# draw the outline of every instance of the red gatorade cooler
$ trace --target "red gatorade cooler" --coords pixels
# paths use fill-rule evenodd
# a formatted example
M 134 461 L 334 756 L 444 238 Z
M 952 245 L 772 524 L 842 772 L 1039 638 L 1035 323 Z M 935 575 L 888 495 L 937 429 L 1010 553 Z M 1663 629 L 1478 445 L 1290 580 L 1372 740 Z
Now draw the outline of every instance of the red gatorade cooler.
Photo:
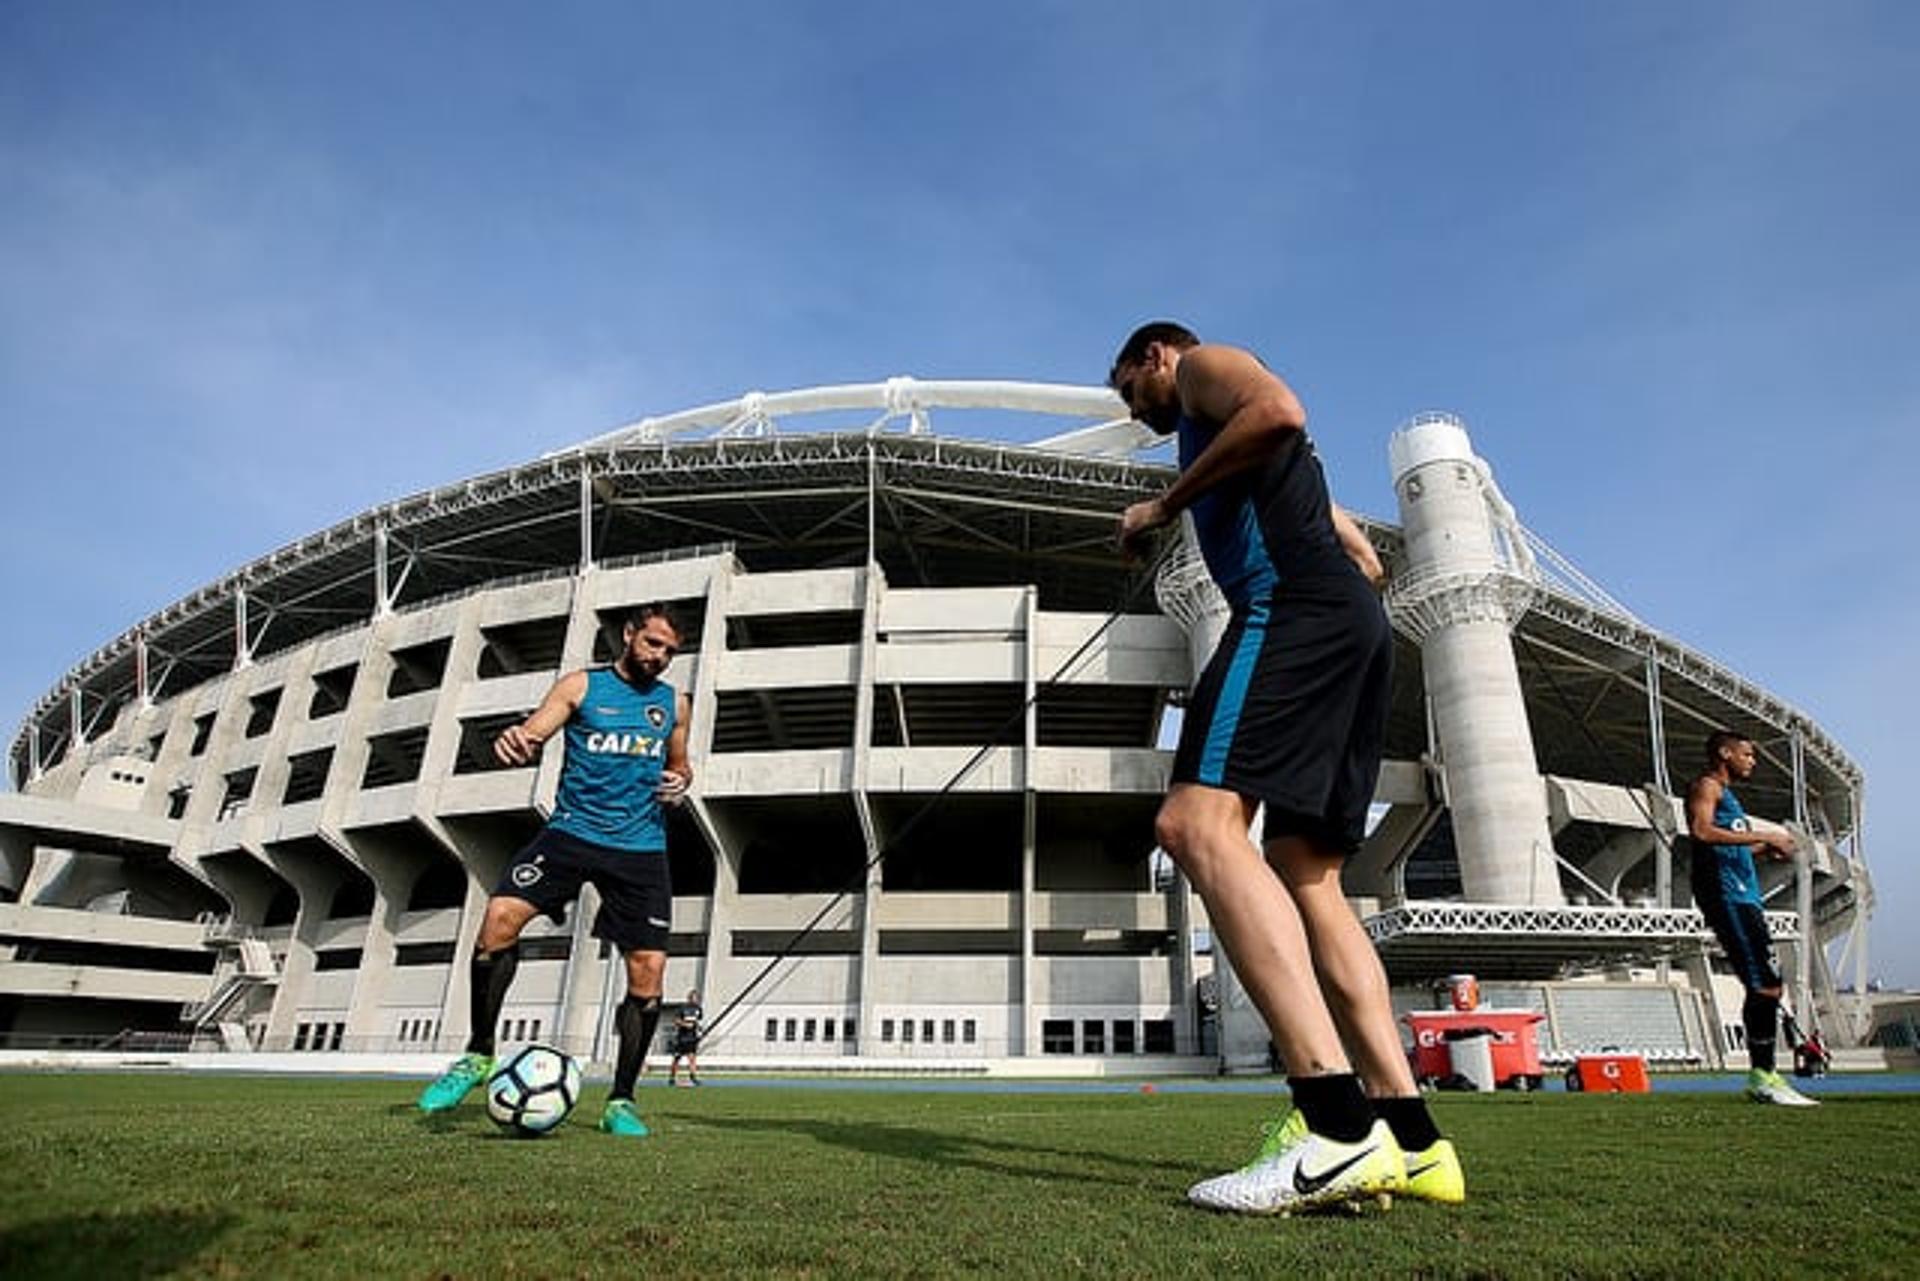
M 1577 1056 L 1567 1073 L 1566 1083 L 1569 1091 L 1639 1093 L 1650 1092 L 1651 1084 L 1644 1057 L 1639 1055 L 1613 1053 Z

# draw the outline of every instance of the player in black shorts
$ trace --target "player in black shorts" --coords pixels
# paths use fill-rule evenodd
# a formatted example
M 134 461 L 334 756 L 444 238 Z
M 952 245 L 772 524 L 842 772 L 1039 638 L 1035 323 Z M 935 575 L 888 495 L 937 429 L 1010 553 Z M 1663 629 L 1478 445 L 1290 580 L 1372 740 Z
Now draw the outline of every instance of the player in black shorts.
M 682 1057 L 687 1061 L 690 1085 L 699 1086 L 697 1055 L 701 1037 L 701 1024 L 703 1013 L 697 990 L 690 990 L 675 1019 L 672 1055 L 669 1071 L 669 1085 L 677 1084 L 677 1073 Z
M 1690 783 L 1686 805 L 1691 846 L 1690 879 L 1694 898 L 1746 992 L 1742 1015 L 1750 1062 L 1746 1093 L 1756 1102 L 1795 1107 L 1815 1106 L 1818 1102 L 1796 1091 L 1776 1070 L 1775 1056 L 1784 984 L 1774 959 L 1754 853 L 1779 861 L 1792 861 L 1794 850 L 1792 836 L 1757 833 L 1731 785 L 1751 777 L 1758 759 L 1753 742 L 1735 733 L 1721 729 L 1707 738 L 1704 770 Z
M 1247 1167 L 1193 1186 L 1189 1199 L 1210 1208 L 1263 1214 L 1402 1191 L 1441 1202 L 1464 1200 L 1464 1183 L 1453 1147 L 1438 1132 L 1416 1088 L 1390 1007 L 1384 969 L 1340 888 L 1341 865 L 1362 839 L 1382 752 L 1389 696 L 1391 633 L 1378 596 L 1379 560 L 1355 525 L 1331 503 L 1302 407 L 1289 387 L 1246 350 L 1201 342 L 1180 325 L 1160 321 L 1137 330 L 1121 349 L 1108 379 L 1136 417 L 1161 434 L 1178 433 L 1181 475 L 1162 496 L 1129 506 L 1119 521 L 1122 547 L 1138 553 L 1147 533 L 1189 513 L 1200 549 L 1233 614 L 1186 710 L 1171 788 L 1156 821 L 1156 837 L 1203 897 L 1214 933 L 1263 1017 L 1287 1069 L 1294 1108 Z M 1249 840 L 1249 826 L 1265 806 L 1265 852 Z
M 518 963 L 517 938 L 535 916 L 545 914 L 559 921 L 588 881 L 599 889 L 603 903 L 593 931 L 620 950 L 627 973 L 627 996 L 615 1014 L 619 1040 L 612 1091 L 599 1123 L 602 1132 L 640 1138 L 649 1132 L 634 1108 L 633 1091 L 658 1023 L 672 909 L 663 805 L 679 803 L 692 780 L 686 751 L 689 699 L 661 678 L 682 642 L 679 626 L 664 605 L 637 609 L 623 628 L 623 653 L 609 666 L 562 675 L 530 717 L 497 736 L 494 753 L 504 765 L 531 764 L 547 740 L 564 732 L 565 752 L 554 810 L 545 828 L 512 861 L 487 904 L 470 967 L 472 1024 L 466 1052 L 423 1092 L 418 1106 L 429 1113 L 450 1109 L 492 1072 L 496 1025 Z

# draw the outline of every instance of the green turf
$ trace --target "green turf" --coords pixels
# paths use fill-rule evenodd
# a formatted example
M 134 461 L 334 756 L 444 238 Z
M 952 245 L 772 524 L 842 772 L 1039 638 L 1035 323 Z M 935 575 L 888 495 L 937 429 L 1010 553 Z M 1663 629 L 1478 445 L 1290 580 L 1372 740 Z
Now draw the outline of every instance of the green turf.
M 0 1277 L 648 1277 L 743 1275 L 1454 1276 L 1909 1276 L 1920 1253 L 1920 1096 L 1840 1096 L 1817 1110 L 1762 1109 L 1731 1095 L 1442 1097 L 1435 1110 L 1467 1162 L 1471 1201 L 1460 1208 L 1401 1202 L 1385 1215 L 1260 1221 L 1210 1215 L 1183 1204 L 1186 1185 L 1249 1156 L 1271 1106 L 1253 1094 L 918 1093 L 712 1086 L 698 1091 L 644 1087 L 639 1100 L 654 1137 L 625 1141 L 593 1132 L 601 1087 L 558 1134 L 531 1142 L 501 1136 L 474 1098 L 431 1122 L 413 1111 L 417 1082 L 19 1074 L 0 1077 Z

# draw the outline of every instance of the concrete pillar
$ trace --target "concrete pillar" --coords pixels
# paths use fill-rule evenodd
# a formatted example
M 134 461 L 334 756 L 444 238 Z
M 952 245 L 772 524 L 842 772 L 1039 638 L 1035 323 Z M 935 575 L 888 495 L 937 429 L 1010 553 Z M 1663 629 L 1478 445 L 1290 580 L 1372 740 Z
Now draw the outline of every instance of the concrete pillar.
M 1009 1056 L 1036 1054 L 1041 1044 L 1034 997 L 1037 963 L 1035 940 L 1035 916 L 1037 885 L 1037 795 L 1034 776 L 1038 721 L 1038 590 L 1030 584 L 1025 591 L 1022 614 L 1025 630 L 1022 652 L 1024 710 L 1021 764 L 1022 802 L 1022 843 L 1021 884 L 1018 907 L 1020 948 L 1018 973 L 1019 1017 L 1009 1029 L 1011 1034 L 1004 1052 Z
M 873 1000 L 882 963 L 878 949 L 879 915 L 883 893 L 883 875 L 879 856 L 885 842 L 872 813 L 869 793 L 872 751 L 872 725 L 877 694 L 875 676 L 878 665 L 878 626 L 887 585 L 871 551 L 862 575 L 862 618 L 853 739 L 852 792 L 857 820 L 861 831 L 866 868 L 857 907 L 861 946 L 856 982 L 858 1045 L 861 1054 L 870 1054 L 881 1044 Z
M 1412 421 L 1391 437 L 1389 453 L 1405 538 L 1405 559 L 1388 597 L 1395 625 L 1421 645 L 1426 692 L 1440 747 L 1464 897 L 1478 903 L 1555 906 L 1563 903 L 1542 785 L 1509 633 L 1529 605 L 1535 586 L 1531 562 L 1511 514 L 1458 419 L 1430 414 Z

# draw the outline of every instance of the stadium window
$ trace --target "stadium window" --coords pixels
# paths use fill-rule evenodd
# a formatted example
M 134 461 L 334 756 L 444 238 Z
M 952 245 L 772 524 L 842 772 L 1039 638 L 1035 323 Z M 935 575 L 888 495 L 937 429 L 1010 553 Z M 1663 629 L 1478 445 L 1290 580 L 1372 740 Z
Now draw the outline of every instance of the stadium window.
M 1115 1020 L 1112 1029 L 1112 1041 L 1114 1054 L 1131 1054 L 1135 1052 L 1135 1023 L 1130 1020 Z
M 797 1024 L 797 1020 L 793 1018 L 787 1018 L 784 1023 L 784 1041 L 791 1043 L 796 1039 Z
M 903 1019 L 901 1023 L 901 1040 L 903 1044 L 913 1044 L 915 1037 L 915 1021 L 911 1019 Z
M 244 736 L 249 739 L 262 737 L 270 731 L 276 718 L 281 699 L 281 688 L 276 688 L 250 696 L 248 719 L 244 729 Z
M 894 1039 L 895 1023 L 893 1019 L 888 1018 L 881 1021 L 881 1039 L 883 1043 L 891 1043 Z
M 349 701 L 357 671 L 357 663 L 347 665 L 316 674 L 312 678 L 314 688 L 308 709 L 309 720 L 319 720 L 343 711 Z
M 1070 1019 L 1043 1020 L 1042 1029 L 1042 1044 L 1043 1054 L 1072 1054 L 1074 1050 L 1073 1031 L 1073 1024 Z
M 922 1020 L 922 1042 L 932 1044 L 935 1039 L 935 1021 L 931 1018 Z
M 1146 1020 L 1143 1025 L 1145 1052 L 1151 1054 L 1171 1054 L 1175 1052 L 1174 1024 L 1171 1020 Z
M 1082 1020 L 1082 1052 L 1089 1054 L 1101 1054 L 1105 1052 L 1104 1024 L 1103 1020 Z
M 333 1026 L 332 1037 L 328 1049 L 336 1051 L 342 1049 L 346 1027 L 346 1022 L 336 1022 Z
M 970 1018 L 963 1021 L 962 1028 L 962 1039 L 965 1044 L 971 1045 L 976 1043 L 977 1035 L 977 1027 L 976 1020 Z
M 217 713 L 210 711 L 197 718 L 194 722 L 194 735 L 188 752 L 191 757 L 201 756 L 206 751 Z
M 777 1042 L 778 1020 L 770 1018 L 765 1022 L 765 1041 L 769 1043 Z
M 835 1040 L 836 1019 L 831 1018 L 822 1019 L 821 1027 L 822 1041 L 830 1043 Z
M 540 1038 L 541 1034 L 542 1020 L 538 1019 L 533 1019 L 530 1025 L 530 1038 L 536 1040 Z
M 849 1017 L 842 1021 L 842 1041 L 850 1044 L 858 1040 L 856 1019 Z
M 300 1052 L 306 1048 L 309 1030 L 309 1025 L 301 1022 L 297 1027 L 292 1049 Z
M 955 1019 L 944 1019 L 941 1026 L 941 1039 L 943 1044 L 951 1044 L 955 1041 L 956 1027 Z
M 174 788 L 169 794 L 167 817 L 176 820 L 183 818 L 186 812 L 191 793 L 191 788 L 183 786 Z
M 809 1018 L 804 1021 L 803 1032 L 803 1041 L 810 1043 L 815 1041 L 817 1028 L 815 1019 Z

